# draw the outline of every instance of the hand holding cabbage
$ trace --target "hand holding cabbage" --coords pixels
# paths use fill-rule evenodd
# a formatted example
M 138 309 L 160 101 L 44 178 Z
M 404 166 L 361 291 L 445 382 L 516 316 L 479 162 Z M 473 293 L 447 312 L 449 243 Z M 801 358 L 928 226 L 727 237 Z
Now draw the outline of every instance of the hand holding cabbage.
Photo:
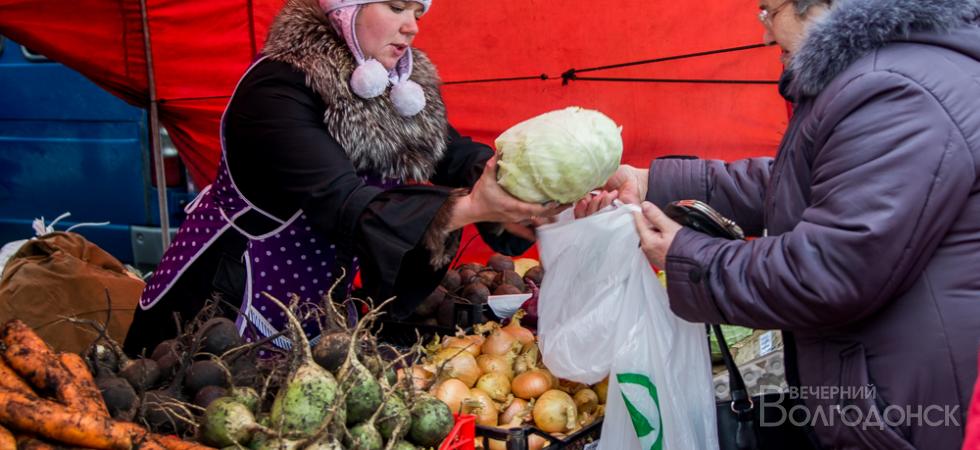
M 575 107 L 549 112 L 517 124 L 500 135 L 495 142 L 499 157 L 498 182 L 508 193 L 526 202 L 543 203 L 554 201 L 564 204 L 575 202 L 597 187 L 602 186 L 619 166 L 623 147 L 620 128 L 611 119 L 599 112 Z

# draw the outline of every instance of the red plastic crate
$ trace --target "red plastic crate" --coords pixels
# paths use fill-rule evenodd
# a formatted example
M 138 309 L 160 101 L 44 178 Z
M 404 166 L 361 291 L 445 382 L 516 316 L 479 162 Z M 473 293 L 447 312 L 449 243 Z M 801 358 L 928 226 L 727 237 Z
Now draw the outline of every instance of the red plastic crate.
M 450 433 L 439 447 L 439 450 L 474 450 L 475 434 L 475 415 L 462 415 L 454 414 L 455 424 Z

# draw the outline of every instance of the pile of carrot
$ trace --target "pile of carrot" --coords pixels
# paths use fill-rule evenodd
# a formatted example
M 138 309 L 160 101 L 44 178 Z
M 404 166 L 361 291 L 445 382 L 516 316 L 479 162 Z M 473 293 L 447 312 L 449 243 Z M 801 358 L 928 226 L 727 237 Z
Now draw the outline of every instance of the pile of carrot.
M 108 450 L 207 450 L 211 448 L 174 437 L 153 434 L 135 423 L 113 420 L 110 416 L 90 370 L 84 360 L 78 355 L 70 353 L 55 353 L 30 327 L 18 320 L 11 320 L 0 331 L 0 450 L 28 449 L 53 450 L 59 446 Z

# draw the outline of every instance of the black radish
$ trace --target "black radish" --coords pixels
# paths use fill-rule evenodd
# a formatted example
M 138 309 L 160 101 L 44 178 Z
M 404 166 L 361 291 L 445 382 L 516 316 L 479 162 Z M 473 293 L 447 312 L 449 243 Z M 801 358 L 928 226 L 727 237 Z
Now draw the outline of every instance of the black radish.
M 218 356 L 220 356 L 230 349 L 235 348 L 243 344 L 235 323 L 224 317 L 216 317 L 209 320 L 202 325 L 200 334 L 201 338 L 200 351 Z
M 220 386 L 206 386 L 198 391 L 194 397 L 193 402 L 196 405 L 202 408 L 207 408 L 211 403 L 219 398 L 228 396 L 228 390 Z

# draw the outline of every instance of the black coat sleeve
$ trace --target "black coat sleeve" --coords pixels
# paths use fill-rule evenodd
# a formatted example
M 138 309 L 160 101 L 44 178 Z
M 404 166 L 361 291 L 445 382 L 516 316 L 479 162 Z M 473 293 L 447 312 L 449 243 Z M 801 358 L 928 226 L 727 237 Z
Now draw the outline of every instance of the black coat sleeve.
M 359 257 L 365 287 L 375 300 L 398 296 L 391 312 L 398 316 L 406 315 L 441 281 L 445 268 L 435 269 L 428 262 L 430 252 L 421 244 L 426 232 L 437 213 L 450 198 L 451 188 L 423 185 L 399 186 L 386 190 L 364 184 L 340 144 L 330 135 L 321 118 L 325 109 L 322 99 L 306 86 L 304 74 L 284 63 L 267 60 L 262 62 L 244 79 L 226 113 L 225 126 L 226 151 L 229 167 L 240 190 L 256 206 L 282 219 L 290 217 L 299 209 L 303 209 L 316 230 L 336 241 L 343 254 Z M 453 171 L 456 163 L 447 162 Z

